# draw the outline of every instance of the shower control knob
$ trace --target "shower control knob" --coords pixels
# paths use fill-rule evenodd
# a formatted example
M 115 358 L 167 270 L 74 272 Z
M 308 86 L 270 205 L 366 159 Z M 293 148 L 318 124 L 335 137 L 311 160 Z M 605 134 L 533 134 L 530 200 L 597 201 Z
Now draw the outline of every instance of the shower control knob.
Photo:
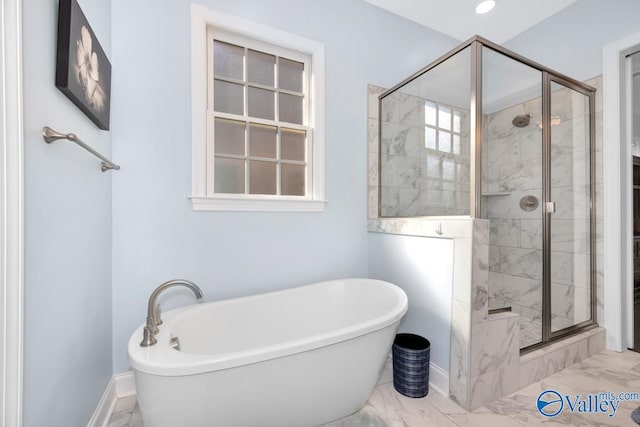
M 519 203 L 520 207 L 523 211 L 529 212 L 533 211 L 538 208 L 539 204 L 538 198 L 532 195 L 526 195 L 521 198 Z

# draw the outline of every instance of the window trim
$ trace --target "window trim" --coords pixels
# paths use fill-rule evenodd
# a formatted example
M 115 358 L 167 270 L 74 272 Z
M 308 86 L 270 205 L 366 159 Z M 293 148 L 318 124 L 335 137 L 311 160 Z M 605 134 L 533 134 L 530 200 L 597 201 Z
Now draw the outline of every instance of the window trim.
M 324 44 L 314 41 L 241 18 L 212 10 L 196 4 L 191 5 L 191 48 L 192 130 L 192 193 L 191 198 L 193 210 L 218 211 L 318 212 L 324 211 L 324 171 L 325 167 L 324 138 Z M 310 191 L 305 198 L 294 196 L 270 196 L 241 194 L 207 195 L 207 125 L 210 112 L 207 108 L 209 92 L 207 79 L 208 73 L 207 34 L 211 26 L 223 32 L 228 32 L 269 44 L 304 53 L 310 57 L 312 73 L 309 80 L 309 98 L 308 125 L 313 131 L 310 159 L 312 181 L 308 187 Z

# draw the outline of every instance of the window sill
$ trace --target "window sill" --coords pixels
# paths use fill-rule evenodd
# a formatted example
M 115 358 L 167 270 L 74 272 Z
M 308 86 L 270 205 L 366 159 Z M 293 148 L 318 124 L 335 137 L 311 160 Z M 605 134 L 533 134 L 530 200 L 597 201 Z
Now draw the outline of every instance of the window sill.
M 299 199 L 291 198 L 247 197 L 220 197 L 190 196 L 192 206 L 194 211 L 225 211 L 248 212 L 322 212 L 327 201 L 323 200 Z

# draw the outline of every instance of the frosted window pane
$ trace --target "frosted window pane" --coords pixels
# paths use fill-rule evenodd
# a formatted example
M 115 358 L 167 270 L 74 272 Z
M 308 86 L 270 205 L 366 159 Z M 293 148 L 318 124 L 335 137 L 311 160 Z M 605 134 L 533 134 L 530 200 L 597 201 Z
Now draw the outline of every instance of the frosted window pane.
M 451 152 L 451 134 L 448 132 L 440 130 L 439 132 L 438 130 L 439 147 L 439 151 L 446 152 Z
M 303 124 L 303 97 L 279 93 L 279 119 L 280 121 L 298 124 Z
M 218 80 L 215 80 L 214 85 L 214 111 L 243 115 L 244 111 L 243 86 L 241 85 Z
M 277 129 L 276 127 L 254 124 L 250 124 L 249 129 L 249 146 L 250 156 L 257 157 L 266 157 L 276 159 L 276 151 Z
M 272 162 L 250 161 L 249 171 L 250 177 L 250 183 L 249 194 L 268 194 L 272 195 L 276 194 L 277 187 L 276 186 L 276 170 L 277 164 Z
M 250 87 L 248 90 L 249 91 L 248 104 L 249 116 L 272 120 L 275 120 L 274 101 L 274 92 L 267 90 Z
M 454 134 L 453 137 L 453 154 L 459 155 L 461 152 L 460 136 Z
M 440 168 L 440 158 L 439 156 L 435 156 L 429 155 L 427 158 L 427 175 L 428 177 L 439 178 L 441 177 Z
M 436 126 L 436 115 L 437 111 L 436 106 L 434 103 L 429 102 L 425 102 L 425 123 L 432 126 Z
M 451 160 L 443 159 L 442 164 L 442 177 L 443 179 L 452 181 L 455 180 L 455 165 L 453 161 Z
M 241 160 L 222 158 L 215 158 L 215 164 L 214 185 L 216 193 L 245 193 L 245 161 Z
M 305 166 L 301 165 L 281 164 L 281 191 L 282 195 L 305 196 Z
M 217 76 L 243 80 L 243 64 L 244 48 L 226 43 L 217 41 L 214 41 L 214 74 Z
M 426 127 L 425 130 L 425 147 L 429 149 L 435 150 L 437 149 L 436 138 L 436 131 L 434 128 Z
M 281 134 L 281 159 L 290 160 L 305 161 L 305 146 L 306 132 L 297 130 L 287 129 L 282 129 Z
M 216 118 L 215 121 L 215 132 L 214 136 L 215 152 L 217 154 L 245 155 L 245 123 L 242 122 Z
M 303 92 L 303 79 L 304 65 L 305 64 L 283 58 L 279 58 L 279 88 L 299 92 Z
M 460 182 L 463 182 L 468 181 L 469 177 L 469 166 L 466 164 L 456 164 L 456 180 Z
M 461 117 L 459 112 L 455 112 L 454 110 L 453 119 L 453 132 L 458 133 L 460 133 L 461 129 Z
M 440 107 L 439 112 L 438 125 L 439 127 L 447 130 L 451 130 L 451 110 L 448 108 L 444 107 Z
M 249 82 L 256 83 L 272 87 L 274 87 L 275 77 L 275 56 L 252 50 L 248 50 L 247 71 L 248 76 L 247 79 Z

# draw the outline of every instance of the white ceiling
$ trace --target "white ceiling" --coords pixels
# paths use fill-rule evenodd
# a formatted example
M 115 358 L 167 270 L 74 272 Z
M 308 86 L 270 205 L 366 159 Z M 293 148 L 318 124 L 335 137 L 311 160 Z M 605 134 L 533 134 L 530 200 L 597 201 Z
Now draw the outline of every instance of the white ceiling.
M 477 34 L 496 43 L 501 44 L 521 33 L 573 3 L 578 0 L 496 0 L 496 5 L 493 10 L 483 15 L 475 14 L 475 7 L 481 0 L 364 0 L 369 3 L 462 41 L 467 39 Z

